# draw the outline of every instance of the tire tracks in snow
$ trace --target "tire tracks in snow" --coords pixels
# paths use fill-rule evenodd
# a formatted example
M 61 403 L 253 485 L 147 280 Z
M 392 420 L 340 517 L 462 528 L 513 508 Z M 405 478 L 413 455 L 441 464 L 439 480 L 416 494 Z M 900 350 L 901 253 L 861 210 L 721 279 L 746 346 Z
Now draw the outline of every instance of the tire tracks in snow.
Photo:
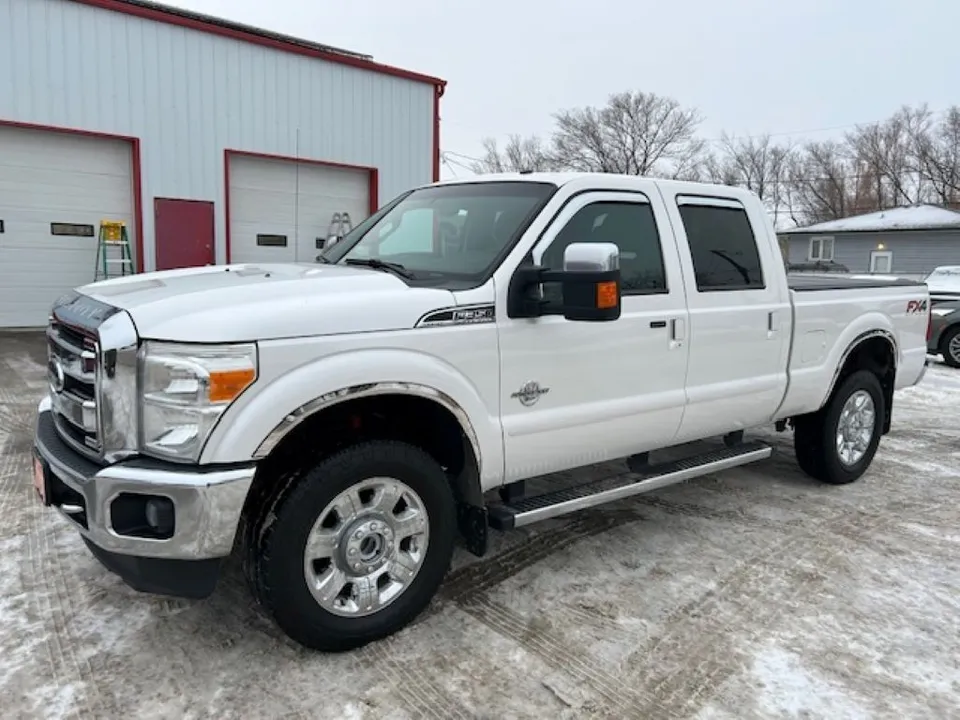
M 366 646 L 358 652 L 359 659 L 368 659 L 371 666 L 387 680 L 408 709 L 415 712 L 415 717 L 434 718 L 438 720 L 469 720 L 472 716 L 441 687 L 432 680 L 432 668 L 428 667 L 421 669 L 416 664 L 397 660 L 394 655 L 394 646 L 396 642 L 392 636 Z
M 451 574 L 439 593 L 442 598 L 453 603 L 462 611 L 501 636 L 515 643 L 551 668 L 572 678 L 597 696 L 599 700 L 622 717 L 631 715 L 643 701 L 613 675 L 587 655 L 570 649 L 569 644 L 546 627 L 535 627 L 512 609 L 489 599 L 487 592 L 506 580 L 585 539 L 643 519 L 633 510 L 589 510 L 580 514 L 567 524 L 544 531 L 497 555 L 475 562 Z M 614 620 L 604 624 L 610 629 L 615 628 Z M 587 611 L 568 613 L 573 617 Z
M 735 568 L 699 598 L 678 608 L 665 619 L 664 630 L 625 659 L 622 682 L 650 700 L 637 709 L 641 717 L 682 717 L 694 714 L 706 704 L 729 678 L 745 668 L 747 659 L 737 650 L 747 643 L 761 639 L 775 624 L 786 608 L 811 593 L 813 587 L 826 581 L 830 574 L 842 568 L 842 557 L 850 544 L 863 542 L 869 534 L 896 520 L 888 514 L 852 514 L 845 510 L 800 528 L 757 555 L 739 561 Z
M 581 513 L 570 522 L 538 533 L 502 552 L 476 561 L 449 574 L 440 591 L 440 597 L 458 604 L 473 594 L 493 588 L 511 577 L 584 539 L 610 530 L 616 527 L 641 520 L 642 516 L 633 511 L 610 510 L 606 511 L 588 510 Z

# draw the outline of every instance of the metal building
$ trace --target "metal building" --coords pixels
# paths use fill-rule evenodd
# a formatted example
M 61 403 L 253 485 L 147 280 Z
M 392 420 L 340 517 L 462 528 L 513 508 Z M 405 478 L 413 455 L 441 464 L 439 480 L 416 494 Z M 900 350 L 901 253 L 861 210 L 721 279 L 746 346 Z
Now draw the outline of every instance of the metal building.
M 370 57 L 140 0 L 0 0 L 0 327 L 31 327 L 45 324 L 50 303 L 64 290 L 93 281 L 100 221 L 121 220 L 127 225 L 137 271 L 229 262 L 313 260 L 335 213 L 348 213 L 354 225 L 403 189 L 439 179 L 439 103 L 445 81 L 374 62 Z

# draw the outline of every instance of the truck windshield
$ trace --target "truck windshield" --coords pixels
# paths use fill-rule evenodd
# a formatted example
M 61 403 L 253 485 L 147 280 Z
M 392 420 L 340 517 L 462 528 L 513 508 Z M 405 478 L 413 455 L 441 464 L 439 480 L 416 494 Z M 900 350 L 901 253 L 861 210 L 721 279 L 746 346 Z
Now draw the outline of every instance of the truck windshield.
M 508 181 L 452 184 L 422 188 L 408 193 L 371 216 L 318 258 L 321 262 L 359 264 L 390 269 L 409 280 L 441 281 L 447 279 L 475 284 L 489 276 L 558 187 L 549 183 Z

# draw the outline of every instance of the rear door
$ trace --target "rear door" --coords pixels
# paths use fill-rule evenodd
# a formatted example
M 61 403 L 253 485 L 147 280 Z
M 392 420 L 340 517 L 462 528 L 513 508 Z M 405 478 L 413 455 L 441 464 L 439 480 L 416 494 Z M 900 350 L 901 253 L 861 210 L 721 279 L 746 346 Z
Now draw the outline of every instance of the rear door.
M 786 391 L 789 343 L 792 326 L 790 301 L 782 262 L 759 203 L 738 200 L 735 194 L 725 197 L 686 194 L 667 185 L 662 190 L 676 234 L 686 283 L 686 300 L 689 313 L 689 358 L 686 382 L 687 405 L 677 439 L 678 443 L 761 424 L 772 418 Z
M 616 322 L 573 322 L 555 314 L 532 319 L 514 319 L 506 316 L 504 287 L 499 290 L 497 311 L 501 362 L 501 404 L 507 481 L 594 463 L 670 444 L 677 433 L 683 413 L 687 347 L 682 337 L 687 315 L 678 253 L 668 219 L 652 182 L 648 192 L 590 191 L 572 197 L 533 246 L 533 261 L 551 269 L 562 269 L 564 250 L 571 242 L 614 242 L 621 249 L 622 315 Z M 559 307 L 559 287 L 544 285 L 545 300 Z

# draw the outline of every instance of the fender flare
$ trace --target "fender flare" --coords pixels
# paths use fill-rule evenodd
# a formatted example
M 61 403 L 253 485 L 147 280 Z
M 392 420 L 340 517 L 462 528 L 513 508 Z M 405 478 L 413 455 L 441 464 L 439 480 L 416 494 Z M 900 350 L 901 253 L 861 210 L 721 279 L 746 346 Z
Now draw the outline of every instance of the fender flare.
M 828 386 L 827 391 L 820 403 L 821 408 L 825 405 L 836 388 L 842 370 L 850 356 L 863 343 L 874 338 L 883 338 L 889 342 L 893 351 L 894 372 L 899 364 L 899 349 L 895 335 L 891 330 L 877 328 L 860 334 L 848 345 L 841 355 L 835 367 L 831 381 Z
M 335 405 L 355 399 L 379 395 L 392 394 L 411 395 L 435 401 L 452 413 L 460 425 L 471 446 L 479 467 L 482 461 L 479 443 L 476 432 L 467 414 L 460 405 L 445 393 L 433 387 L 417 383 L 393 381 L 355 385 L 326 393 L 301 405 L 285 416 L 263 440 L 253 454 L 253 458 L 259 460 L 265 458 L 292 430 L 309 417 Z
M 481 482 L 491 486 L 503 481 L 503 449 L 498 418 L 491 412 L 480 391 L 470 378 L 442 359 L 422 351 L 409 349 L 363 348 L 337 352 L 285 370 L 251 386 L 221 418 L 203 450 L 201 462 L 214 464 L 264 459 L 295 427 L 310 417 L 332 406 L 358 398 L 389 394 L 406 394 L 435 402 L 453 414 L 476 457 Z

